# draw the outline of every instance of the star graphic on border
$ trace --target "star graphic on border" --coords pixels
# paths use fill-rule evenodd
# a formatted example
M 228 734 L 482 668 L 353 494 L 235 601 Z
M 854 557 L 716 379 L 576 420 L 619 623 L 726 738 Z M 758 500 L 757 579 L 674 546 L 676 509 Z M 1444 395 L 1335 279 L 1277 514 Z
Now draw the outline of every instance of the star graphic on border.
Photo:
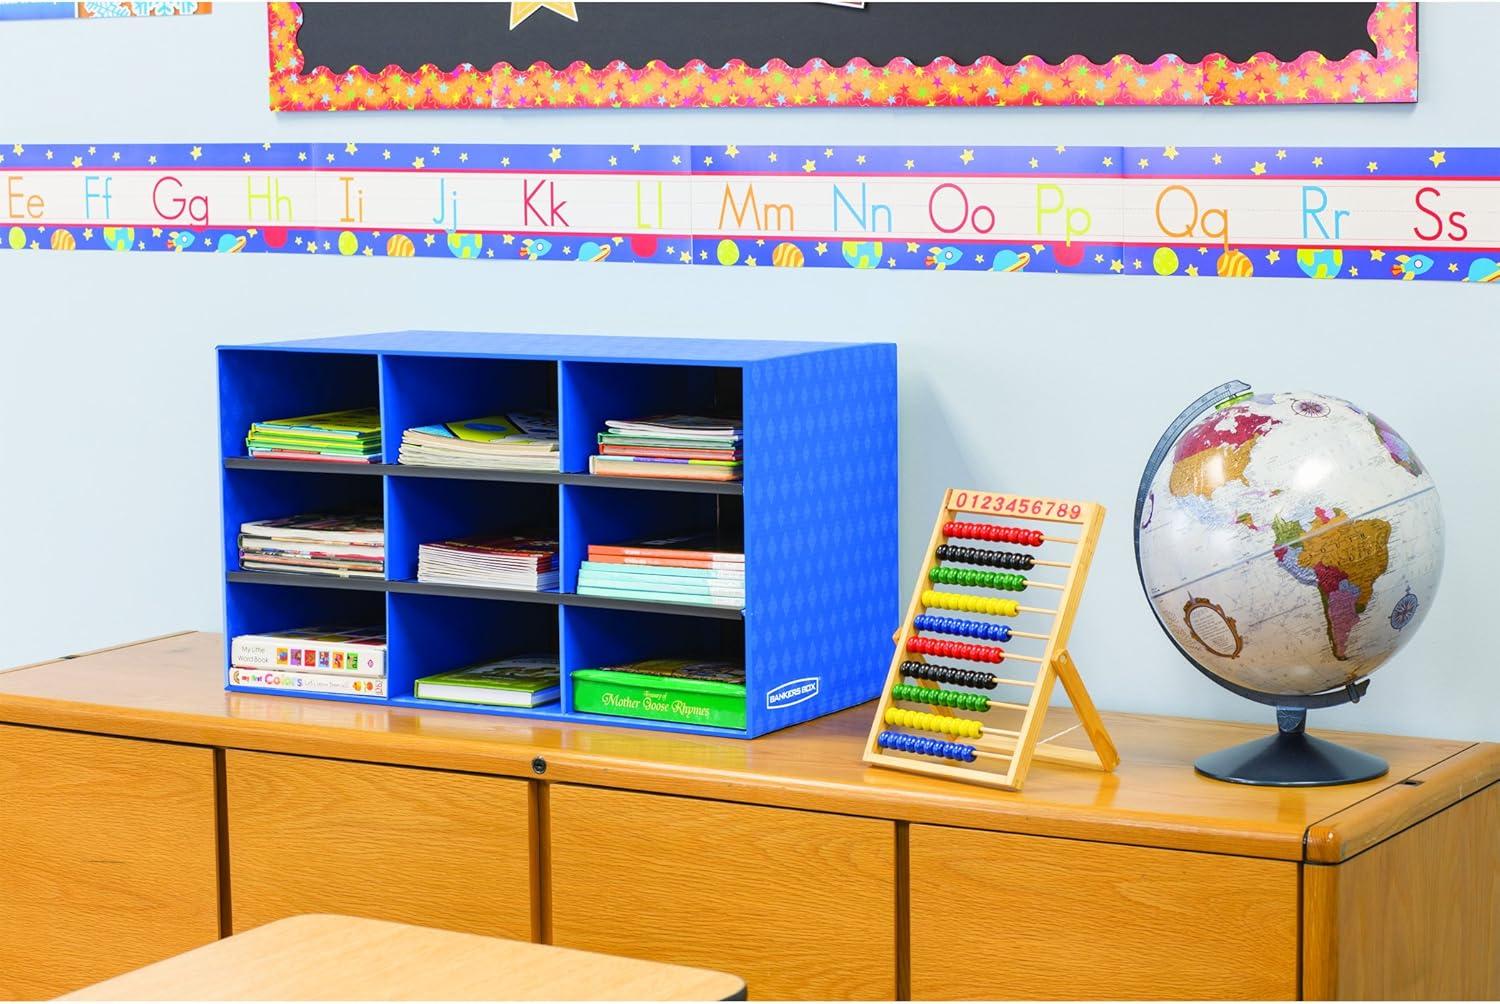
M 576 23 L 579 21 L 575 2 L 549 2 L 549 0 L 541 0 L 541 2 L 510 2 L 509 29 L 513 30 L 518 26 L 540 10 L 548 10 Z

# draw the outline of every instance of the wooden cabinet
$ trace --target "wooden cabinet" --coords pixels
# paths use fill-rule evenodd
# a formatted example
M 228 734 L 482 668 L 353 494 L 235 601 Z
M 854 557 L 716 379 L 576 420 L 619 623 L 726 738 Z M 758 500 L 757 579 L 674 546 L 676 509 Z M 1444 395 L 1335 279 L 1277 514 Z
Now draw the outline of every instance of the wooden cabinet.
M 213 941 L 219 937 L 214 767 L 212 749 L 0 724 L 0 957 L 0 999 L 51 997 Z
M 1298 867 L 1297 863 L 915 824 L 909 836 L 911 991 L 913 999 L 1165 998 L 1294 999 L 1298 996 Z
M 714 967 L 743 977 L 751 999 L 833 999 L 894 998 L 897 989 L 895 824 L 890 821 L 554 784 L 550 793 L 551 923 L 553 944 L 695 966 L 713 959 Z
M 532 829 L 527 782 L 494 777 L 232 750 L 225 755 L 231 910 L 235 933 L 284 917 L 310 913 L 338 913 L 526 940 L 533 938 Z

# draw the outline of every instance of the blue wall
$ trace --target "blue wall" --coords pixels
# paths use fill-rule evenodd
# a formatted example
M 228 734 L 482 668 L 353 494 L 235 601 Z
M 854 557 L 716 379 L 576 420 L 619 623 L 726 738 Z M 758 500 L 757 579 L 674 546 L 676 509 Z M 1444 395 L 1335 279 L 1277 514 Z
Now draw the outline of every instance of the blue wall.
M 1443 497 L 1450 544 L 1444 587 L 1417 639 L 1378 675 L 1361 706 L 1315 715 L 1315 724 L 1500 741 L 1500 673 L 1491 654 L 1497 539 L 1500 299 L 1488 289 L 1421 283 L 1192 282 L 1139 279 L 782 270 L 527 267 L 425 260 L 13 253 L 0 258 L 0 507 L 0 667 L 183 628 L 219 628 L 214 344 L 411 327 L 817 339 L 893 339 L 900 343 L 903 582 L 910 582 L 943 486 L 958 485 L 1097 499 L 1111 511 L 1071 646 L 1100 705 L 1107 708 L 1269 721 L 1269 713 L 1219 690 L 1185 665 L 1160 633 L 1135 581 L 1128 514 L 1141 465 L 1162 427 L 1202 390 L 1236 376 L 1263 390 L 1308 388 L 1334 393 L 1376 410 L 1409 439 L 1433 472 Z M 274 114 L 266 110 L 266 27 L 261 4 L 221 4 L 203 17 L 0 24 L 0 140 L 9 143 L 272 140 L 485 142 L 1048 143 L 1500 146 L 1492 67 L 1500 4 L 1423 5 L 1421 104 L 1317 108 L 838 111 Z

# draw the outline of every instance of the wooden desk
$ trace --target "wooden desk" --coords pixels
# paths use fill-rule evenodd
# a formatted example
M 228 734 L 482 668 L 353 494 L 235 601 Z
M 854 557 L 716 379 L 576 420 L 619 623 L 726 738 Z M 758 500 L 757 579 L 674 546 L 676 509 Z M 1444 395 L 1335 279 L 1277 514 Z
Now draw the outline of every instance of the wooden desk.
M 233 1001 L 278 1000 L 628 1000 L 659 1001 L 744 999 L 745 983 L 728 974 L 555 947 L 360 918 L 329 915 L 303 915 L 276 921 L 69 994 L 63 999 L 155 1001 L 198 1000 Z
M 12 855 L 0 879 L 0 997 L 58 994 L 283 916 L 338 912 L 736 972 L 762 997 L 1345 997 L 1500 997 L 1500 745 L 1369 735 L 1333 735 L 1388 759 L 1390 775 L 1364 784 L 1322 789 L 1256 789 L 1213 782 L 1192 773 L 1196 756 L 1267 731 L 1261 727 L 1139 715 L 1105 715 L 1124 762 L 1115 774 L 1038 765 L 1020 795 L 866 767 L 858 759 L 870 712 L 859 708 L 752 742 L 223 692 L 220 637 L 193 633 L 0 673 L 0 806 L 0 842 Z

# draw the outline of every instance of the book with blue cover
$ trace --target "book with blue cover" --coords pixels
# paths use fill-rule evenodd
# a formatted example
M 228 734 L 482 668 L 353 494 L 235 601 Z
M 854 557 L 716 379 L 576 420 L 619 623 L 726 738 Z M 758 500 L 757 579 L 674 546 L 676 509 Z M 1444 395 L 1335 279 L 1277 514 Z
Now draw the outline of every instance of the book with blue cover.
M 404 431 L 398 456 L 400 464 L 506 470 L 556 471 L 561 468 L 556 414 L 550 413 L 521 413 L 517 412 L 415 427 Z

